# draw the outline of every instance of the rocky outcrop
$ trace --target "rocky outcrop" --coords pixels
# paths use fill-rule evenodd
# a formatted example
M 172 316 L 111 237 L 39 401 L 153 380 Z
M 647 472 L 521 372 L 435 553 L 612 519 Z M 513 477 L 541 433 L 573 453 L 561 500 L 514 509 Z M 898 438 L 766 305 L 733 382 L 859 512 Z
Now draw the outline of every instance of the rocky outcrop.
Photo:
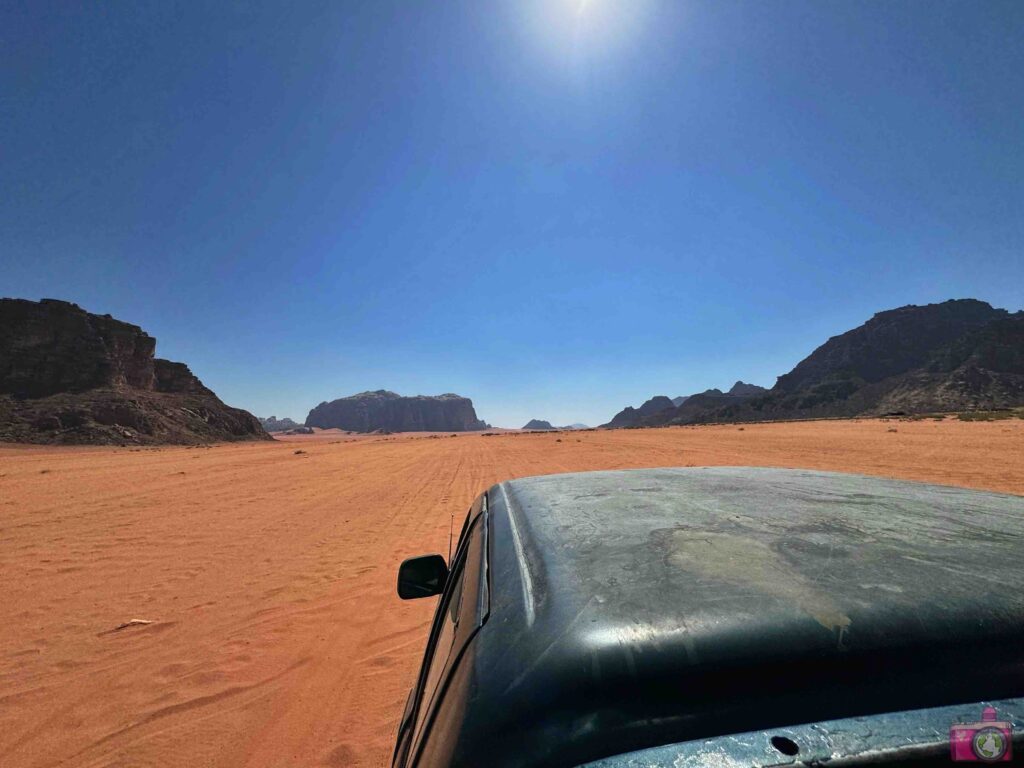
M 773 391 L 780 393 L 810 392 L 819 387 L 845 388 L 847 383 L 875 384 L 891 377 L 927 366 L 940 349 L 956 342 L 970 332 L 981 328 L 995 320 L 1009 316 L 1005 310 L 995 309 L 985 302 L 971 299 L 964 299 L 923 306 L 912 305 L 878 313 L 859 327 L 830 339 L 819 347 L 787 374 L 780 376 Z
M 390 391 L 378 390 L 321 403 L 310 411 L 305 422 L 308 427 L 333 428 L 364 433 L 380 430 L 391 432 L 424 431 L 442 431 L 453 432 L 479 430 L 489 428 L 486 423 L 478 419 L 471 400 L 455 394 L 404 397 Z
M 296 429 L 302 426 L 291 419 L 286 417 L 279 420 L 274 416 L 267 418 L 258 418 L 266 432 L 282 432 Z
M 76 393 L 104 387 L 123 387 L 153 390 L 155 377 L 154 362 L 155 340 L 136 326 L 121 322 L 107 315 L 93 315 L 68 302 L 46 299 L 39 302 L 3 298 L 0 302 L 0 393 L 20 398 L 39 398 L 60 393 Z
M 156 340 L 137 327 L 105 315 L 94 315 L 69 302 L 47 299 L 38 302 L 0 298 L 0 440 L 37 443 L 106 444 L 188 443 L 269 438 L 256 419 L 245 411 L 225 406 L 184 364 L 154 358 Z
M 524 430 L 554 430 L 556 429 L 549 421 L 543 420 L 532 419 L 521 428 Z
M 766 393 L 769 389 L 756 385 L 748 384 L 738 380 L 726 394 L 735 397 L 752 397 Z
M 153 366 L 154 373 L 153 388 L 156 392 L 174 393 L 189 393 L 213 396 L 212 391 L 206 388 L 202 383 L 190 370 L 185 364 L 161 359 L 153 359 Z

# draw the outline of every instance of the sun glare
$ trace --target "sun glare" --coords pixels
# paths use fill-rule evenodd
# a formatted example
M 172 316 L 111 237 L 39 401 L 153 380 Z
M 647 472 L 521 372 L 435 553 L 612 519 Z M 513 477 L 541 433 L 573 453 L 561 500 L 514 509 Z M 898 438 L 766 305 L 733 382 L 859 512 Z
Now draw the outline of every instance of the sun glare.
M 649 3 L 644 0 L 571 0 L 561 5 L 557 15 L 561 17 L 559 26 L 568 25 L 576 35 L 581 35 L 586 38 L 588 46 L 604 51 L 607 45 L 626 42 L 641 25 L 649 10 Z M 549 22 L 558 17 L 549 17 Z M 548 6 L 555 9 L 559 6 Z

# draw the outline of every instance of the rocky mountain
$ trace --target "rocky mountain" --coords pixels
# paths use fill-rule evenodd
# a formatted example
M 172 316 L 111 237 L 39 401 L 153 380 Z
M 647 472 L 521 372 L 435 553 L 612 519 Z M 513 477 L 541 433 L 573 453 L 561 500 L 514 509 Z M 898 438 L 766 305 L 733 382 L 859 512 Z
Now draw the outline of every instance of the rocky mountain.
M 660 395 L 651 398 L 642 404 L 639 408 L 627 407 L 614 416 L 610 422 L 602 426 L 609 428 L 618 428 L 639 426 L 656 414 L 674 408 L 673 401 L 666 396 Z
M 268 432 L 281 432 L 295 429 L 302 426 L 291 419 L 286 417 L 279 420 L 274 415 L 267 418 L 260 417 L 259 420 L 263 427 Z
M 649 425 L 675 423 L 688 423 L 709 411 L 725 407 L 733 406 L 746 401 L 757 394 L 767 392 L 765 388 L 737 381 L 727 393 L 715 388 L 710 389 L 686 397 L 681 404 L 671 411 L 663 411 L 646 419 L 643 425 Z
M 587 430 L 591 428 L 586 424 L 577 422 L 562 428 L 568 430 Z
M 16 299 L 0 299 L 0 441 L 82 444 L 148 444 L 270 439 L 256 418 L 247 412 L 226 406 L 183 364 L 154 357 L 156 340 L 137 327 L 105 315 L 92 314 L 69 302 L 47 299 L 38 302 Z
M 549 421 L 533 419 L 522 427 L 523 430 L 552 430 L 556 429 Z
M 455 394 L 405 397 L 389 391 L 380 390 L 362 393 L 328 402 L 323 402 L 311 410 L 304 424 L 309 427 L 334 428 L 358 432 L 372 432 L 378 430 L 393 432 L 418 431 L 469 431 L 489 428 L 486 423 L 478 419 L 471 400 Z
M 751 397 L 766 393 L 769 389 L 756 385 L 748 384 L 738 380 L 726 394 L 730 396 L 739 397 Z
M 972 298 L 921 306 L 912 305 L 876 314 L 862 326 L 828 340 L 778 381 L 770 392 L 737 408 L 707 415 L 711 419 L 726 418 L 759 419 L 873 415 L 1001 409 L 1024 405 L 1024 311 L 1013 314 Z
M 911 305 L 878 313 L 861 326 L 829 339 L 779 379 L 771 391 L 738 382 L 728 393 L 712 390 L 693 396 L 672 411 L 663 410 L 621 426 L 649 426 L 727 421 L 818 418 L 1002 409 L 1024 405 L 1024 312 L 1011 313 L 971 298 L 921 306 Z
M 956 341 L 966 334 L 1008 314 L 1005 310 L 994 309 L 987 303 L 971 299 L 964 299 L 923 306 L 912 305 L 877 313 L 861 326 L 829 339 L 788 373 L 779 377 L 774 391 L 790 393 L 812 390 L 823 385 L 831 385 L 837 382 L 858 380 L 868 385 L 928 365 L 936 350 Z
M 691 395 L 671 399 L 661 396 L 653 397 L 638 409 L 628 407 L 619 413 L 604 427 L 611 428 L 650 426 L 672 423 L 684 423 L 692 417 L 702 414 L 707 411 L 744 401 L 755 394 L 766 392 L 765 388 L 737 381 L 727 394 L 716 388 Z

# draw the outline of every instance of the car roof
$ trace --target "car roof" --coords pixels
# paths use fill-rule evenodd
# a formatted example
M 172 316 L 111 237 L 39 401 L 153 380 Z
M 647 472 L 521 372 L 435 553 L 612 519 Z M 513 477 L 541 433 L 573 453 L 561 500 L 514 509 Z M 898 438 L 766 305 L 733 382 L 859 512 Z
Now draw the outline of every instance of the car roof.
M 474 684 L 460 748 L 467 763 L 479 758 L 473 743 L 486 744 L 492 765 L 495 741 L 515 733 L 512 749 L 529 748 L 539 764 L 571 764 L 657 744 L 796 723 L 1015 695 L 1024 692 L 1024 656 L 1019 639 L 1024 628 L 1024 499 L 1014 496 L 863 476 L 799 470 L 731 467 L 590 472 L 517 479 L 491 487 L 487 495 L 492 528 L 491 614 L 470 655 Z

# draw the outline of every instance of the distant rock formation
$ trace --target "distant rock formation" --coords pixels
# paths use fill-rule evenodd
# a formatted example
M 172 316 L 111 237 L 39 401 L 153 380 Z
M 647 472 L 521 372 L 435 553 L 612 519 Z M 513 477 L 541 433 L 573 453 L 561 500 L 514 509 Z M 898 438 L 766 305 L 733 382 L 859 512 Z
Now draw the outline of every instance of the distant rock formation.
M 528 422 L 521 428 L 524 430 L 552 430 L 556 429 L 549 421 L 533 419 Z
M 310 411 L 305 422 L 307 427 L 334 428 L 363 433 L 383 430 L 388 432 L 435 431 L 457 432 L 478 430 L 489 428 L 486 423 L 478 419 L 471 400 L 455 394 L 404 397 L 390 391 L 378 390 L 321 403 Z
M 39 302 L 16 299 L 0 299 L 0 441 L 81 444 L 154 444 L 269 439 L 258 420 L 248 412 L 226 406 L 184 364 L 154 358 L 156 341 L 140 328 L 105 315 L 94 315 L 71 303 L 47 298 Z
M 921 306 L 912 305 L 877 313 L 863 325 L 828 340 L 779 379 L 771 391 L 738 381 L 727 394 L 715 389 L 691 396 L 673 408 L 642 416 L 628 407 L 605 426 L 643 426 L 779 419 L 796 419 L 1005 409 L 1024 405 L 1024 312 L 1011 313 L 971 298 Z
M 623 428 L 661 425 L 671 423 L 685 423 L 691 418 L 717 408 L 741 402 L 757 394 L 768 392 L 765 388 L 737 381 L 727 393 L 715 388 L 691 395 L 669 399 L 661 396 L 653 397 L 638 409 L 628 407 L 619 413 L 608 423 L 602 426 L 608 428 Z
M 704 419 L 737 419 L 752 420 L 1004 409 L 1024 405 L 1024 312 L 1011 313 L 972 298 L 921 306 L 912 305 L 881 312 L 857 328 L 828 340 L 778 381 L 771 391 L 738 407 L 707 414 Z
M 302 426 L 291 419 L 286 417 L 279 420 L 274 415 L 267 418 L 258 418 L 262 425 L 267 432 L 282 432 L 295 429 Z
M 533 431 L 545 431 L 549 430 L 558 431 L 564 431 L 583 430 L 590 429 L 586 424 L 580 423 L 576 423 L 564 426 L 553 426 L 549 421 L 533 419 L 521 428 L 524 430 Z
M 639 408 L 627 407 L 614 416 L 612 420 L 603 426 L 610 428 L 618 428 L 639 426 L 649 418 L 661 412 L 674 407 L 673 401 L 666 396 L 659 395 L 651 398 L 642 404 Z
M 748 384 L 738 380 L 727 393 L 729 396 L 740 397 L 751 397 L 766 393 L 769 389 L 756 385 Z

